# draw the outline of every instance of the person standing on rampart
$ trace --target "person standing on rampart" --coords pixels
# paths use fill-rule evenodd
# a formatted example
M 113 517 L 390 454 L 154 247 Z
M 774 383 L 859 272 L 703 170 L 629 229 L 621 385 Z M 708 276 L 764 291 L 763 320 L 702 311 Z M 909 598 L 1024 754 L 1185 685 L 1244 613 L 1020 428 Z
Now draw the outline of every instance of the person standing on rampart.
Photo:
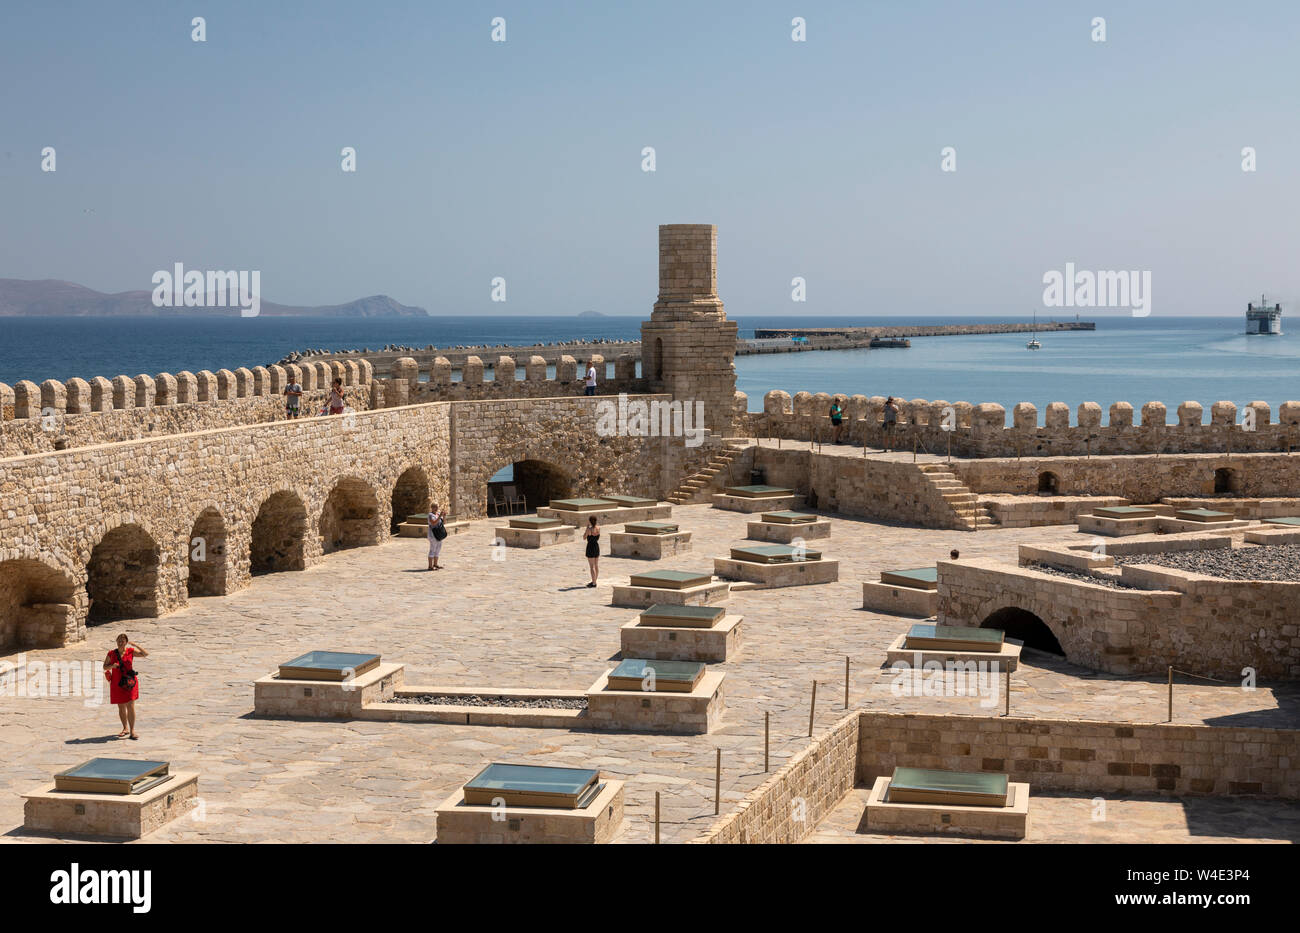
M 286 417 L 289 419 L 297 419 L 300 414 L 301 399 L 303 394 L 302 386 L 296 381 L 291 381 L 284 389 Z
M 882 448 L 885 453 L 892 451 L 894 444 L 894 433 L 897 423 L 898 410 L 893 396 L 887 398 L 883 409 L 882 438 Z

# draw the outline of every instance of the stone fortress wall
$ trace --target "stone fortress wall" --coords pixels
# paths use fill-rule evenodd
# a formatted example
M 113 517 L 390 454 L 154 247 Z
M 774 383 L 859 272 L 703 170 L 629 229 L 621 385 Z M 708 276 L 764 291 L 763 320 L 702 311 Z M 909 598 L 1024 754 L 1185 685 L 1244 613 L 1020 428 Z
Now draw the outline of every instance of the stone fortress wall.
M 1152 401 L 1142 406 L 1136 420 L 1134 406 L 1123 401 L 1111 405 L 1106 425 L 1102 425 L 1102 408 L 1090 401 L 1078 405 L 1073 425 L 1069 406 L 1060 402 L 1050 404 L 1040 419 L 1037 407 L 1024 401 L 1015 406 L 1008 426 L 1005 408 L 998 404 L 898 399 L 897 444 L 909 450 L 915 440 L 919 451 L 968 458 L 984 458 L 1281 451 L 1300 447 L 1300 400 L 1281 404 L 1276 421 L 1268 403 L 1254 400 L 1242 408 L 1227 400 L 1213 403 L 1208 424 L 1201 404 L 1188 401 L 1176 407 L 1177 422 L 1169 424 L 1167 405 Z M 800 392 L 792 396 L 780 389 L 765 394 L 763 412 L 747 412 L 747 396 L 737 392 L 735 408 L 736 431 L 754 437 L 829 442 L 832 436 L 828 412 L 834 399 L 845 409 L 846 434 L 855 443 L 881 447 L 884 397 Z M 1245 409 L 1252 410 L 1253 426 L 1249 424 Z
M 431 500 L 450 505 L 457 518 L 485 516 L 487 479 L 504 466 L 526 460 L 548 465 L 570 496 L 617 490 L 656 498 L 709 447 L 685 451 L 680 438 L 599 436 L 596 427 L 598 398 L 579 397 L 430 404 L 358 412 L 352 417 L 316 418 L 176 434 L 10 458 L 0 462 L 0 644 L 59 645 L 84 638 L 86 622 L 161 615 L 185 606 L 188 596 L 222 595 L 245 587 L 253 574 L 304 569 L 335 549 L 380 544 L 391 532 L 393 518 L 427 509 Z

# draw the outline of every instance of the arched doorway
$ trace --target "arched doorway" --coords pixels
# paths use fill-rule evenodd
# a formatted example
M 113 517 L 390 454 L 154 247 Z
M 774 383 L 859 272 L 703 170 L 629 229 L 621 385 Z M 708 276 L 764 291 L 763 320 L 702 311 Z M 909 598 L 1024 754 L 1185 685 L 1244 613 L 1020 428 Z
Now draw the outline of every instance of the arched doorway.
M 431 503 L 428 476 L 422 467 L 410 467 L 400 475 L 393 488 L 391 496 L 391 517 L 390 530 L 394 535 L 397 531 L 397 526 L 403 522 L 408 515 L 427 512 Z
M 157 593 L 159 550 L 151 536 L 138 525 L 128 524 L 109 531 L 93 549 L 87 568 L 86 589 L 90 602 L 86 621 L 91 624 L 137 617 L 150 617 L 158 615 Z
M 37 560 L 29 559 L 0 560 L 0 648 L 16 645 L 54 646 L 64 644 L 64 632 L 74 612 L 74 584 L 65 574 Z
M 663 378 L 663 342 L 662 338 L 656 337 L 654 347 L 654 382 L 662 382 Z
M 981 622 L 980 627 L 1001 630 L 1008 637 L 1017 639 L 1023 642 L 1025 647 L 1064 657 L 1065 653 L 1055 635 L 1038 615 L 1017 607 L 1005 607 L 992 613 Z
M 1038 490 L 1039 494 L 1056 495 L 1059 493 L 1060 484 L 1059 477 L 1054 472 L 1048 471 L 1042 471 L 1038 477 Z
M 305 566 L 304 543 L 307 527 L 306 510 L 300 498 L 292 492 L 282 491 L 275 493 L 263 502 L 253 523 L 250 547 L 250 572 L 255 575 L 292 570 L 302 570 Z
M 1239 483 L 1237 471 L 1227 467 L 1214 469 L 1214 494 L 1233 494 L 1239 492 Z
M 227 566 L 226 561 L 226 541 L 227 535 L 225 522 L 218 509 L 210 507 L 202 512 L 193 525 L 188 542 L 188 576 L 187 589 L 189 597 L 225 595 L 226 591 Z
M 511 490 L 526 501 L 526 510 L 532 510 L 547 505 L 551 499 L 569 498 L 573 493 L 573 483 L 567 473 L 555 465 L 545 461 L 528 459 L 516 462 L 501 469 L 489 479 L 486 494 L 486 502 L 499 501 L 509 495 Z M 494 508 L 489 514 L 497 513 Z
M 378 544 L 381 538 L 379 526 L 379 510 L 377 497 L 369 485 L 356 477 L 344 477 L 337 482 L 327 498 L 318 525 L 323 554 L 328 554 L 340 550 Z

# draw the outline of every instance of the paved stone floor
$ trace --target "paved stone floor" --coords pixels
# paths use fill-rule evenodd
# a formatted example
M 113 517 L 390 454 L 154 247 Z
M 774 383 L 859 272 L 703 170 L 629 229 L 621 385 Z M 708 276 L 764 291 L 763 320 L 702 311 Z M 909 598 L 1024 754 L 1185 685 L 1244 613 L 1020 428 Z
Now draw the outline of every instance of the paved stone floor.
M 861 610 L 861 584 L 883 569 L 929 565 L 957 546 L 964 556 L 1015 559 L 1016 544 L 1072 540 L 1073 528 L 999 529 L 970 533 L 912 528 L 837 518 L 823 553 L 841 561 L 838 584 L 735 593 L 727 605 L 744 616 L 744 652 L 725 666 L 727 709 L 715 734 L 682 737 L 427 724 L 252 719 L 252 681 L 306 649 L 372 650 L 406 666 L 407 684 L 586 688 L 609 667 L 619 648 L 618 627 L 636 612 L 610 606 L 611 585 L 647 568 L 712 570 L 712 559 L 744 537 L 747 516 L 699 505 L 676 508 L 673 517 L 694 534 L 694 551 L 655 562 L 603 557 L 601 587 L 589 591 L 580 543 L 539 550 L 510 549 L 494 561 L 491 518 L 446 541 L 442 572 L 425 571 L 424 540 L 395 538 L 379 547 L 337 552 L 310 570 L 256 578 L 248 589 L 227 597 L 202 598 L 171 616 L 93 627 L 87 642 L 63 649 L 27 652 L 26 660 L 100 662 L 119 631 L 127 631 L 152 654 L 141 662 L 140 742 L 119 741 L 115 710 L 74 697 L 28 698 L 0 696 L 0 754 L 8 765 L 0 776 L 0 839 L 23 842 L 21 793 L 48 781 L 51 773 L 93 756 L 158 757 L 200 774 L 201 818 L 179 821 L 148 837 L 149 841 L 431 841 L 435 807 L 490 760 L 590 766 L 627 781 L 627 817 L 621 841 L 651 839 L 655 791 L 661 792 L 664 841 L 687 841 L 712 824 L 715 748 L 723 749 L 722 812 L 763 782 L 763 713 L 771 713 L 773 770 L 806 745 L 812 681 L 819 681 L 815 728 L 823 730 L 843 715 L 844 658 L 851 657 L 851 706 L 988 714 L 978 698 L 894 697 L 882 665 L 886 645 L 914 621 Z M 1013 678 L 1012 712 L 1023 715 L 1157 722 L 1165 720 L 1164 683 L 1099 675 L 1035 654 Z M 1175 721 L 1297 726 L 1297 692 L 1207 685 L 1179 686 Z M 1116 817 L 1110 839 L 1146 842 L 1154 824 L 1195 836 L 1177 803 L 1155 804 L 1132 828 Z M 1187 803 L 1188 812 L 1260 814 L 1241 835 L 1278 838 L 1263 822 L 1293 811 L 1270 802 Z M 1073 841 L 1092 831 L 1066 801 L 1045 803 L 1037 830 L 1047 838 Z M 852 815 L 829 820 L 819 838 L 830 835 Z M 1138 804 L 1116 803 L 1119 814 Z

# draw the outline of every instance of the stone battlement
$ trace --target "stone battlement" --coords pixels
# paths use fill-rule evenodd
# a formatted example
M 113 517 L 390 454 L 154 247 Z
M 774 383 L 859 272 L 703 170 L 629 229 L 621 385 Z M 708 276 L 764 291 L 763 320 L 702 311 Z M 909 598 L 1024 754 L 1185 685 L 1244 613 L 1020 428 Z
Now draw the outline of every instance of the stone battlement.
M 386 406 L 419 402 L 551 397 L 583 394 L 586 361 L 590 359 L 597 372 L 597 393 L 602 395 L 645 392 L 647 383 L 637 375 L 637 357 L 624 353 L 613 360 L 613 374 L 606 358 L 599 353 L 579 358 L 563 353 L 554 363 L 554 376 L 547 373 L 550 365 L 544 356 L 535 353 L 522 363 L 510 355 L 500 355 L 488 362 L 473 354 L 456 363 L 442 355 L 422 361 L 408 356 L 393 361 L 388 379 L 384 381 Z M 452 379 L 455 371 L 460 373 L 460 380 Z M 493 378 L 484 378 L 489 370 Z
M 25 379 L 11 387 L 0 382 L 0 458 L 173 434 L 268 422 L 284 419 L 284 388 L 294 380 L 304 388 L 302 411 L 305 417 L 319 410 L 335 377 L 343 380 L 347 407 L 355 411 L 374 408 L 372 367 L 365 360 L 341 362 L 200 371 L 91 379 L 47 380 L 39 385 Z
M 1259 400 L 1248 403 L 1240 412 L 1233 402 L 1220 401 L 1213 404 L 1206 424 L 1202 404 L 1188 401 L 1176 407 L 1177 421 L 1169 424 L 1167 405 L 1153 401 L 1142 405 L 1137 420 L 1133 406 L 1123 401 L 1111 405 L 1106 425 L 1102 424 L 1102 408 L 1092 401 L 1078 405 L 1073 425 L 1069 406 L 1058 401 L 1048 406 L 1040 422 L 1038 407 L 1023 401 L 1014 407 L 1009 425 L 1005 408 L 1000 404 L 897 399 L 898 419 L 895 442 L 898 447 L 910 447 L 914 441 L 921 452 L 976 458 L 1171 453 L 1262 452 L 1287 451 L 1300 444 L 1300 401 L 1283 402 L 1275 422 L 1269 405 Z M 748 412 L 745 394 L 736 393 L 736 431 L 752 436 L 828 442 L 832 437 L 828 410 L 835 399 L 845 410 L 846 438 L 859 445 L 882 446 L 884 397 L 801 392 L 794 395 L 778 390 L 765 393 L 763 412 Z

